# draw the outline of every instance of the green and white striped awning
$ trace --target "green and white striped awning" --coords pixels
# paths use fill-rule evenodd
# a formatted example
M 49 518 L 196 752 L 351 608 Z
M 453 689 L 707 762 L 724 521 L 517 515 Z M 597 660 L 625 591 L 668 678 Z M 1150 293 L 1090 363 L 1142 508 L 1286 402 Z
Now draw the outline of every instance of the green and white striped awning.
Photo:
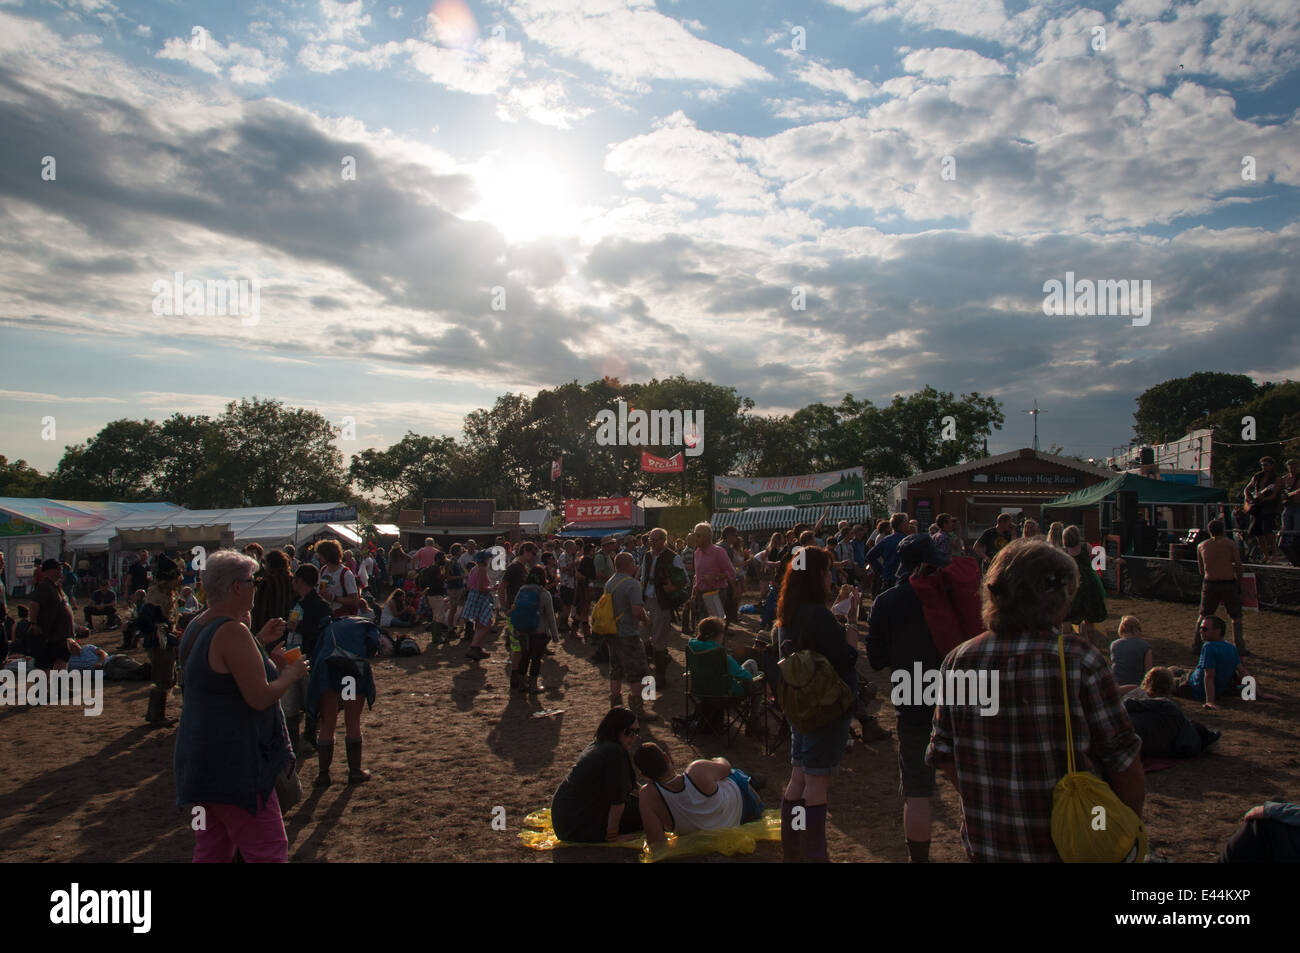
M 716 534 L 727 526 L 734 526 L 740 533 L 786 531 L 801 521 L 814 526 L 825 510 L 826 506 L 780 507 L 760 507 L 731 512 L 717 512 L 712 515 L 710 522 Z M 871 508 L 867 503 L 832 505 L 823 527 L 827 531 L 833 531 L 839 520 L 848 520 L 851 524 L 872 522 Z

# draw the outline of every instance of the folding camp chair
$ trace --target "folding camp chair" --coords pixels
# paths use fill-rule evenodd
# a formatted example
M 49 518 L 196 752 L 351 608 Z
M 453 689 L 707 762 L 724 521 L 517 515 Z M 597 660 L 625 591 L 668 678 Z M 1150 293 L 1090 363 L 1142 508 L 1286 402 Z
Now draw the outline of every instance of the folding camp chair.
M 757 712 L 754 707 L 755 703 L 761 703 L 766 690 L 760 675 L 755 681 L 759 683 L 759 691 L 748 691 L 745 681 L 729 674 L 725 649 L 721 645 L 702 651 L 694 651 L 688 646 L 686 652 L 686 722 L 688 726 L 699 724 L 702 716 L 720 719 L 726 745 L 730 747 L 733 739 Z M 741 686 L 742 694 L 732 695 L 732 686 Z

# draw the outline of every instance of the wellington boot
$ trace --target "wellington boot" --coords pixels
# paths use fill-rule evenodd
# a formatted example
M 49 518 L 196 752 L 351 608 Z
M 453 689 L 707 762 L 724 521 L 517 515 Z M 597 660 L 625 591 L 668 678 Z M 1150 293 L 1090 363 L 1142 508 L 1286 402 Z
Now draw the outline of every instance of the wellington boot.
M 313 786 L 321 788 L 328 787 L 332 783 L 330 775 L 330 768 L 333 759 L 335 742 L 332 740 L 326 741 L 320 740 L 317 744 L 317 751 L 319 770 Z
M 345 744 L 348 763 L 349 767 L 348 784 L 364 783 L 370 780 L 370 772 L 361 769 L 363 738 L 347 738 Z

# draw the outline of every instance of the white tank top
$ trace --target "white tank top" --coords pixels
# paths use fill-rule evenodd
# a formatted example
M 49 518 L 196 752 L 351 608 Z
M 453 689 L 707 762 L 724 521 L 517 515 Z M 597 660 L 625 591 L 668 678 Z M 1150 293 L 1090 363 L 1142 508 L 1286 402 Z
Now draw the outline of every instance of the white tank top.
M 679 793 L 667 789 L 656 781 L 656 787 L 668 808 L 673 821 L 673 831 L 679 835 L 703 829 L 714 829 L 739 826 L 743 815 L 743 803 L 741 793 L 735 781 L 728 777 L 720 781 L 714 794 L 706 795 L 699 791 L 689 776 L 684 775 L 685 783 L 683 791 Z

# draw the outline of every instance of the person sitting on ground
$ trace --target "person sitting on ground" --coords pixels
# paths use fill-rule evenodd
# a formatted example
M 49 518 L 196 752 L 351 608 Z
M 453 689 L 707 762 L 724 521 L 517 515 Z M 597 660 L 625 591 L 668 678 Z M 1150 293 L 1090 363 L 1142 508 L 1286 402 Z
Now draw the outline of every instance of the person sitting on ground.
M 68 640 L 69 658 L 66 664 L 67 669 L 71 671 L 102 669 L 110 657 L 107 652 L 92 644 L 74 639 Z M 88 639 L 90 635 L 89 629 L 83 627 L 78 632 L 78 637 Z
M 1269 801 L 1253 807 L 1245 814 L 1242 824 L 1229 840 L 1218 859 L 1218 863 L 1300 863 L 1300 804 L 1292 802 Z
M 640 739 L 637 715 L 628 708 L 619 706 L 611 709 L 602 720 L 596 732 L 594 741 L 584 749 L 577 762 L 555 793 L 551 807 L 551 820 L 556 834 L 562 841 L 572 843 L 591 843 L 641 839 L 642 823 L 634 771 L 629 755 Z
M 417 624 L 415 610 L 407 605 L 405 593 L 402 589 L 394 589 L 382 606 L 380 622 L 380 627 L 384 629 L 393 628 L 408 628 L 413 627 Z
M 1189 698 L 1202 702 L 1207 709 L 1217 709 L 1217 700 L 1232 692 L 1232 688 L 1248 674 L 1235 647 L 1224 641 L 1226 627 L 1222 619 L 1216 615 L 1203 616 L 1201 635 L 1203 642 L 1200 659 L 1195 669 L 1175 687 L 1175 693 L 1178 697 Z
M 181 614 L 189 614 L 198 612 L 202 610 L 202 606 L 195 596 L 193 590 L 190 586 L 184 586 L 180 591 L 180 598 L 178 609 Z
M 98 615 L 106 616 L 105 631 L 111 631 L 120 627 L 121 623 L 116 610 L 117 606 L 116 595 L 108 585 L 106 580 L 101 579 L 98 586 L 91 596 L 91 604 L 83 607 L 83 613 L 87 626 L 93 630 L 94 626 L 94 617 Z
M 141 633 L 141 614 L 143 610 L 147 593 L 144 589 L 139 589 L 134 592 L 128 607 L 128 618 L 123 630 L 123 642 L 118 651 L 134 648 Z
M 37 654 L 36 650 L 38 641 L 34 633 L 34 627 L 29 616 L 29 608 L 25 605 L 18 605 L 17 610 L 17 621 L 14 627 L 13 635 L 8 649 L 10 656 L 31 657 Z
M 748 659 L 742 666 L 731 654 L 726 652 L 724 642 L 726 630 L 725 619 L 715 616 L 709 616 L 699 622 L 697 637 L 688 641 L 687 652 L 692 655 L 710 651 L 722 647 L 726 658 L 728 674 L 731 679 L 729 687 L 730 694 L 735 697 L 741 697 L 745 692 L 754 690 L 753 678 L 759 672 L 756 660 Z M 690 665 L 688 654 L 688 670 Z
M 1124 696 L 1124 706 L 1135 731 L 1142 740 L 1141 752 L 1144 757 L 1171 758 L 1189 758 L 1208 750 L 1219 741 L 1220 733 L 1187 718 L 1178 703 L 1172 699 L 1175 689 L 1175 677 L 1168 667 L 1154 667 L 1147 672 L 1140 686 Z
M 1150 646 L 1142 637 L 1142 628 L 1137 616 L 1127 615 L 1121 619 L 1118 629 L 1119 637 L 1110 644 L 1111 663 L 1115 679 L 1122 694 L 1141 684 L 1146 673 L 1151 669 L 1153 662 L 1153 654 Z
M 700 830 L 731 828 L 763 818 L 764 804 L 753 789 L 750 776 L 732 766 L 726 758 L 693 761 L 680 773 L 675 770 L 669 754 L 655 743 L 644 743 L 633 753 L 633 762 L 648 782 L 639 790 L 639 809 L 647 843 L 653 845 L 666 843 L 666 830 L 681 835 Z

